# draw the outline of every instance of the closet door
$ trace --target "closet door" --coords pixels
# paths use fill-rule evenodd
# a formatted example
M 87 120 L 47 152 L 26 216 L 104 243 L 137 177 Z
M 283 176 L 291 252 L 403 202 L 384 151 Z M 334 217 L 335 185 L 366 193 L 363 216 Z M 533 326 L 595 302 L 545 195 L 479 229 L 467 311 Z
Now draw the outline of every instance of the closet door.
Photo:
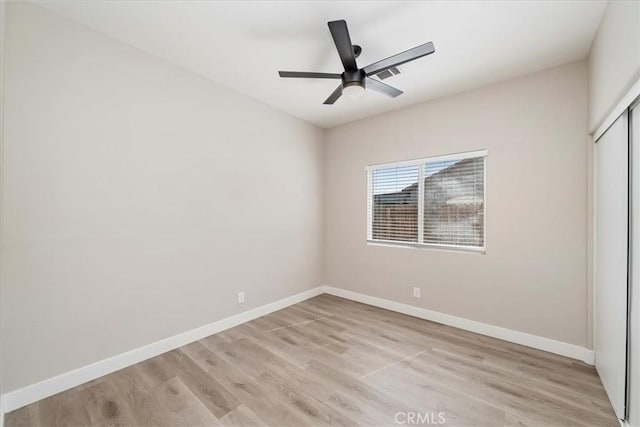
M 596 367 L 609 398 L 619 419 L 625 419 L 626 401 L 627 336 L 628 255 L 629 167 L 629 156 L 628 116 L 626 112 L 598 139 L 595 149 L 595 334 Z
M 631 163 L 630 173 L 631 177 L 631 216 L 630 220 L 631 228 L 631 277 L 629 287 L 629 340 L 628 363 L 627 413 L 629 425 L 640 425 L 640 100 L 631 111 L 630 119 L 632 123 L 630 127 Z

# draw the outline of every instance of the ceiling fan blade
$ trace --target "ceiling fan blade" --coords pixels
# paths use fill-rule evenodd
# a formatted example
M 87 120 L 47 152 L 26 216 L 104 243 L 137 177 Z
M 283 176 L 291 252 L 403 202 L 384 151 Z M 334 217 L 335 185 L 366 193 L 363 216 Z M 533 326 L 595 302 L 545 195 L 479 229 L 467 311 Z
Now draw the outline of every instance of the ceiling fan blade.
M 404 93 L 400 90 L 379 81 L 369 77 L 367 77 L 365 83 L 367 89 L 370 89 L 383 94 L 394 98 Z
M 283 78 L 309 78 L 332 79 L 341 79 L 341 74 L 329 73 L 308 72 L 286 71 L 279 71 L 279 76 Z
M 346 21 L 342 20 L 332 21 L 328 22 L 328 25 L 340 58 L 345 70 L 354 72 L 358 70 L 356 62 L 355 54 L 348 30 Z
M 363 70 L 367 76 L 378 73 L 385 70 L 414 60 L 425 56 L 435 52 L 435 48 L 432 42 L 429 42 L 424 44 L 387 58 L 364 67 Z
M 323 104 L 328 105 L 334 104 L 337 99 L 342 95 L 342 84 L 336 88 L 336 89 L 323 103 Z

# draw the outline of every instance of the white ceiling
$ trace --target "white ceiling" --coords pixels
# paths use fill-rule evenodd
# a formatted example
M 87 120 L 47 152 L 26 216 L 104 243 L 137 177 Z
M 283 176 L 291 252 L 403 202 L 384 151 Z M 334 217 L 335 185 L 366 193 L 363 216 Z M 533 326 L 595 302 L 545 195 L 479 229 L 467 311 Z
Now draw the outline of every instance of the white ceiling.
M 481 1 L 460 2 L 270 1 L 241 2 L 237 1 L 37 1 L 47 8 L 195 72 L 277 108 L 322 127 L 330 127 L 431 99 L 467 90 L 586 57 L 605 8 L 606 1 Z M 400 67 L 402 74 L 384 81 L 406 92 L 394 100 L 369 90 L 361 99 L 341 99 L 331 106 L 321 104 L 340 82 L 333 80 L 279 79 L 277 70 L 341 72 L 342 68 L 326 23 L 338 19 L 345 19 L 349 26 L 352 42 L 364 48 L 357 62 L 360 67 L 426 42 L 434 41 L 436 53 Z

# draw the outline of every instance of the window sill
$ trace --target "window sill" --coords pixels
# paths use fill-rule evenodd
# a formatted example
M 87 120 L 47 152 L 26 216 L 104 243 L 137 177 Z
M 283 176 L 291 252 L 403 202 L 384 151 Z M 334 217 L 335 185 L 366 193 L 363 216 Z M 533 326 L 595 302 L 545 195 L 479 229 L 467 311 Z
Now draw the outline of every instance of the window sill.
M 486 247 L 473 247 L 450 245 L 424 244 L 404 242 L 373 240 L 367 240 L 367 245 L 370 246 L 391 247 L 396 248 L 415 249 L 424 250 L 433 250 L 450 252 L 478 254 L 486 255 Z

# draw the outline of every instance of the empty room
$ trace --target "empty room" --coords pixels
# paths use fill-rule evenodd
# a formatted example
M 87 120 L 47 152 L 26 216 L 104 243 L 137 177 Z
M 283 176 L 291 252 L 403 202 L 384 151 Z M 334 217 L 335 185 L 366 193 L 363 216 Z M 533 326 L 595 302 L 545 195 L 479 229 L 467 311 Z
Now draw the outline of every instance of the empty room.
M 412 1 L 0 0 L 0 427 L 181 426 L 567 426 L 640 427 L 640 0 Z

